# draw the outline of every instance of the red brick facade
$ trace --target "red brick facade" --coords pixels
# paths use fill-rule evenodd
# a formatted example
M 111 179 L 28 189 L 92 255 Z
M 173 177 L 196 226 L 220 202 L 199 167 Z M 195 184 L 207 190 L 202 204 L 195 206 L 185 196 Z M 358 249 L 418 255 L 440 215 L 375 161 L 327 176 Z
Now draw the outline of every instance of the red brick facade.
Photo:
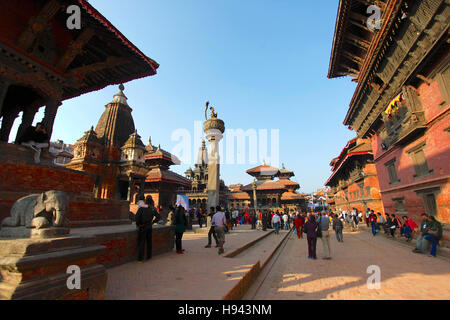
M 396 146 L 391 149 L 383 150 L 381 146 L 382 140 L 379 135 L 373 135 L 372 140 L 372 146 L 375 153 L 375 158 L 383 201 L 387 213 L 407 214 L 417 221 L 420 220 L 420 214 L 426 212 L 436 215 L 439 220 L 445 223 L 450 222 L 450 187 L 449 183 L 450 173 L 450 136 L 448 131 L 450 124 L 448 102 L 446 105 L 436 80 L 429 84 L 424 83 L 418 88 L 419 98 L 425 113 L 426 124 L 427 128 L 424 134 L 402 146 Z M 411 152 L 414 147 L 421 146 L 425 156 L 428 173 L 420 177 L 417 177 Z M 395 159 L 395 166 L 399 182 L 391 183 L 386 163 Z M 434 197 L 436 205 L 435 213 L 425 202 L 427 195 L 432 202 Z

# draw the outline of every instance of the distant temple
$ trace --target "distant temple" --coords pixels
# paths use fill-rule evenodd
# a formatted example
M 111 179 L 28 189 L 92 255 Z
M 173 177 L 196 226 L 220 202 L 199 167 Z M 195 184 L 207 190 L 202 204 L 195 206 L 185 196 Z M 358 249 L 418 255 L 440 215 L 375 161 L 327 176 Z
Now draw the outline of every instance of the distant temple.
M 146 165 L 150 170 L 146 175 L 144 191 L 145 196 L 151 195 L 154 201 L 156 206 L 161 206 L 166 209 L 170 205 L 176 203 L 176 195 L 183 189 L 189 189 L 191 186 L 191 181 L 188 179 L 176 173 L 169 170 L 170 166 L 180 164 L 180 160 L 174 155 L 160 148 L 160 146 L 156 147 L 152 145 L 151 140 L 149 140 L 146 150 L 145 161 Z
M 251 208 L 252 201 L 248 193 L 242 190 L 243 186 L 244 185 L 240 184 L 229 185 L 228 204 L 228 208 L 232 210 L 237 209 L 242 210 Z
M 194 169 L 190 168 L 184 173 L 191 183 L 191 188 L 185 189 L 182 193 L 189 197 L 189 201 L 190 207 L 207 209 L 208 199 L 207 187 L 208 179 L 208 152 L 204 141 L 203 139 L 198 155 L 196 163 Z M 225 185 L 224 181 L 220 180 L 219 204 L 224 207 L 227 207 L 228 203 L 228 189 Z
M 120 90 L 106 107 L 95 129 L 91 128 L 74 144 L 74 157 L 70 163 L 66 164 L 66 168 L 92 173 L 97 176 L 95 187 L 95 196 L 100 198 L 124 200 L 131 201 L 136 185 L 143 189 L 146 176 L 149 170 L 146 166 L 144 155 L 146 149 L 135 129 L 134 122 L 131 114 L 132 110 L 127 103 L 127 98 L 123 92 L 124 88 L 121 84 Z
M 306 209 L 306 203 L 304 197 L 295 191 L 300 188 L 299 184 L 289 179 L 294 175 L 293 171 L 287 170 L 284 166 L 280 169 L 267 165 L 264 162 L 263 165 L 247 170 L 248 174 L 256 178 L 256 189 L 257 205 L 258 209 L 284 209 L 289 210 Z M 242 187 L 242 190 L 246 192 L 250 198 L 251 204 L 251 208 L 254 208 L 253 191 L 254 185 L 253 183 Z M 278 176 L 279 180 L 273 180 Z

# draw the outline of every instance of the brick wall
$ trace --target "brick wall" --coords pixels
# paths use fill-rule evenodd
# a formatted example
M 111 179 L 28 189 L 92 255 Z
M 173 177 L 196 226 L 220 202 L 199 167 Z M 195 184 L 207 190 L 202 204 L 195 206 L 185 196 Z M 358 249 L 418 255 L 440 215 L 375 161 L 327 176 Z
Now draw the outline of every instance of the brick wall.
M 96 242 L 107 247 L 106 252 L 97 257 L 97 262 L 108 268 L 129 262 L 137 260 L 137 229 L 133 229 L 127 231 L 96 234 Z M 174 227 L 155 225 L 153 228 L 153 234 L 152 254 L 156 255 L 172 251 L 174 247 L 174 238 L 175 234 Z
M 90 174 L 64 168 L 45 165 L 36 165 L 8 159 L 4 159 L 4 155 L 0 162 L 0 222 L 10 215 L 10 211 L 15 201 L 30 194 L 45 192 L 51 190 L 58 190 L 66 192 L 69 196 L 69 211 L 67 217 L 71 221 L 72 227 L 82 227 L 125 223 L 129 223 L 129 205 L 127 201 L 122 201 L 106 199 L 98 199 L 93 197 L 93 189 L 95 181 L 95 176 Z M 9 152 L 17 152 L 19 158 L 29 151 L 20 146 L 8 145 L 2 145 L 2 151 Z
M 70 193 L 92 193 L 95 180 L 95 176 L 63 168 L 31 165 L 22 163 L 8 163 L 0 162 L 0 191 L 20 191 L 27 190 L 29 193 L 42 192 L 50 190 L 58 190 Z

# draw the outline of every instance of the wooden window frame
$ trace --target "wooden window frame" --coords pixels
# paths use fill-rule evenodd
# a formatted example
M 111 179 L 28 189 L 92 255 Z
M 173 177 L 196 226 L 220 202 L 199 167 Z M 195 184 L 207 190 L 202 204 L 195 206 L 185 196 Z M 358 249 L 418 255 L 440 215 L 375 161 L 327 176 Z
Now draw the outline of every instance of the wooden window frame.
M 434 170 L 429 168 L 424 150 L 426 146 L 426 141 L 424 141 L 406 151 L 408 153 L 412 160 L 415 172 L 413 176 L 414 179 L 419 179 L 430 175 L 434 173 Z M 422 152 L 425 159 L 423 173 L 421 170 L 420 166 L 417 162 L 417 158 L 416 154 L 420 152 Z
M 394 185 L 400 183 L 401 181 L 398 177 L 397 169 L 395 165 L 396 161 L 396 160 L 395 156 L 394 158 L 390 160 L 385 163 L 384 164 L 388 172 L 390 182 L 389 183 L 390 185 Z M 393 168 L 394 170 L 392 171 L 396 174 L 395 175 L 396 180 L 394 181 L 393 177 L 389 168 Z

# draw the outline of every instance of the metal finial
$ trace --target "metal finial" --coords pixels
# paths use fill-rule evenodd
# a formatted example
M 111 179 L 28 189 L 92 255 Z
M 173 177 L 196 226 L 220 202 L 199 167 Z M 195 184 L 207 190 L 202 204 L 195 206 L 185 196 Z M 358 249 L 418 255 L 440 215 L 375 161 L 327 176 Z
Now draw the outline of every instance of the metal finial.
M 123 89 L 125 89 L 123 84 L 120 84 L 119 87 L 120 90 L 123 91 L 125 90 Z

